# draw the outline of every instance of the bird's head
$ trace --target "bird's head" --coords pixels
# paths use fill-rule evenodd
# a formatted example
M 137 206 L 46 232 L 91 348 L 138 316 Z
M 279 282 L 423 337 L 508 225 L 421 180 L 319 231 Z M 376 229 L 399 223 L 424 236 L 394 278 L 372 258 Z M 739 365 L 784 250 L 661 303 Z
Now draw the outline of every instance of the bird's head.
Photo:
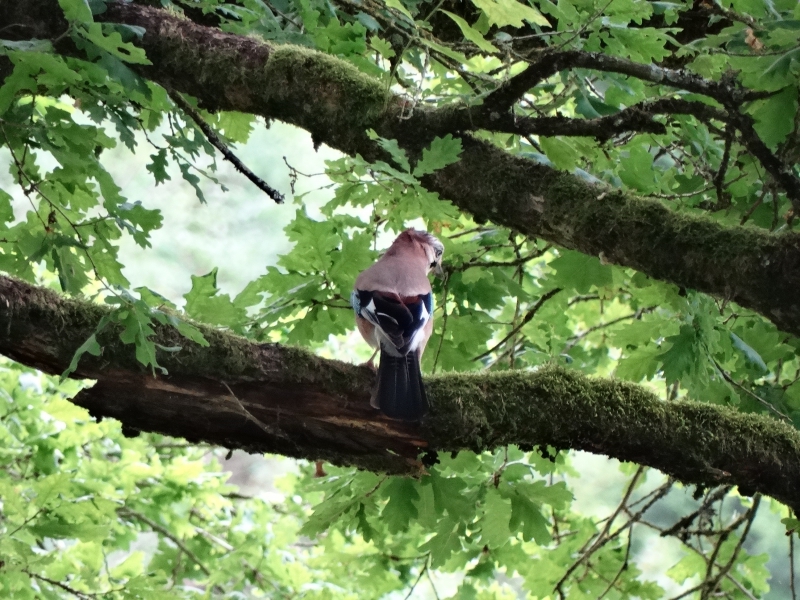
M 406 237 L 408 241 L 419 247 L 425 254 L 429 266 L 428 273 L 432 272 L 438 277 L 443 277 L 444 273 L 442 265 L 442 261 L 444 246 L 436 237 L 425 231 L 413 229 L 408 229 L 398 238 Z

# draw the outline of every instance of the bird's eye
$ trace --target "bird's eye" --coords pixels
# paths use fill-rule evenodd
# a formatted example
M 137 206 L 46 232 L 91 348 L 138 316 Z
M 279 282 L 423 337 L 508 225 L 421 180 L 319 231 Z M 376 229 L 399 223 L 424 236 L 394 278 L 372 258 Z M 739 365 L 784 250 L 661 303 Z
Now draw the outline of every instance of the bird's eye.
M 443 253 L 443 249 L 437 248 L 435 248 L 435 254 L 437 258 L 442 256 Z

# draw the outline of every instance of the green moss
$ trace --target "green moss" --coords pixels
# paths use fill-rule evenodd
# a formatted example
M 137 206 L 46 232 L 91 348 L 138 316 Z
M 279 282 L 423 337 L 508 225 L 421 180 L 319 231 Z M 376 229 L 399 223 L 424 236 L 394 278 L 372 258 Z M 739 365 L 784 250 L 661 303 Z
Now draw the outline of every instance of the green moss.
M 260 105 L 266 108 L 261 113 L 302 127 L 310 132 L 315 140 L 324 140 L 332 146 L 352 152 L 364 142 L 366 129 L 375 126 L 387 110 L 392 97 L 384 84 L 359 71 L 355 66 L 342 60 L 307 48 L 290 45 L 273 47 L 261 72 L 260 81 L 252 88 L 258 90 Z
M 324 87 L 331 96 L 314 99 L 328 105 L 336 105 L 335 109 L 347 111 L 354 108 L 363 109 L 352 117 L 361 120 L 368 120 L 382 112 L 391 96 L 383 83 L 365 74 L 352 64 L 332 56 L 305 47 L 290 45 L 281 45 L 273 48 L 265 68 L 265 77 L 279 76 L 283 79 L 302 75 L 306 83 L 315 87 Z
M 664 402 L 640 386 L 612 379 L 591 378 L 557 366 L 549 366 L 534 372 L 514 372 L 449 375 L 431 378 L 428 382 L 434 408 L 425 423 L 426 437 L 442 450 L 451 451 L 462 449 L 484 450 L 505 444 L 545 445 L 584 450 L 655 467 L 685 482 L 712 485 L 727 483 L 742 485 L 748 488 L 762 484 L 771 488 L 770 494 L 787 503 L 800 503 L 800 431 L 765 416 L 741 413 L 731 408 L 687 402 Z

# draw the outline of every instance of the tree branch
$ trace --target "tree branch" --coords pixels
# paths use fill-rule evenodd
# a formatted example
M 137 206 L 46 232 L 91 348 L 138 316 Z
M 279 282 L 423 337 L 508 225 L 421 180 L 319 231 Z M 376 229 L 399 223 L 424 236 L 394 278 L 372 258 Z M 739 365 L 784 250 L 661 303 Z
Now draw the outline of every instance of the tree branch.
M 221 152 L 225 159 L 232 163 L 235 169 L 241 173 L 278 204 L 282 204 L 285 199 L 283 195 L 252 172 L 230 149 L 220 138 L 196 110 L 177 92 L 171 91 L 168 94 L 175 104 L 180 107 L 182 111 L 188 115 L 215 148 Z
M 560 71 L 577 68 L 584 68 L 627 75 L 641 80 L 707 96 L 722 104 L 726 109 L 727 116 L 723 120 L 732 124 L 741 132 L 744 144 L 787 193 L 796 211 L 800 212 L 800 179 L 794 174 L 790 165 L 785 164 L 768 148 L 755 131 L 753 119 L 739 110 L 743 103 L 770 97 L 774 92 L 758 92 L 746 89 L 732 78 L 725 78 L 721 81 L 708 80 L 690 72 L 637 63 L 626 59 L 601 53 L 570 50 L 545 49 L 539 52 L 537 59 L 530 64 L 526 70 L 512 78 L 485 99 L 484 105 L 496 115 L 508 114 L 514 103 L 533 87 Z M 630 130 L 655 132 L 650 123 L 640 121 L 629 124 Z
M 516 335 L 522 328 L 534 318 L 536 314 L 547 301 L 561 291 L 561 288 L 555 288 L 543 294 L 529 310 L 521 320 L 519 324 L 512 329 L 508 334 L 490 348 L 471 360 L 478 361 L 487 357 L 496 351 L 506 343 L 510 339 Z
M 739 106 L 745 102 L 768 97 L 772 92 L 757 92 L 746 89 L 734 81 L 715 81 L 706 79 L 687 71 L 670 69 L 651 64 L 638 63 L 620 57 L 594 52 L 575 50 L 546 49 L 538 52 L 536 59 L 521 73 L 512 78 L 505 84 L 486 98 L 486 103 L 498 111 L 507 110 L 530 89 L 560 71 L 579 68 L 622 74 L 655 84 L 664 85 L 713 98 L 724 106 Z
M 753 118 L 739 111 L 742 103 L 769 97 L 773 93 L 748 90 L 730 78 L 719 82 L 705 79 L 689 72 L 642 64 L 605 54 L 572 50 L 562 51 L 548 49 L 541 51 L 539 58 L 526 69 L 486 98 L 484 111 L 489 110 L 501 124 L 509 120 L 516 124 L 509 108 L 529 90 L 559 71 L 575 68 L 585 68 L 628 75 L 642 80 L 673 87 L 713 98 L 727 109 L 720 111 L 701 103 L 678 100 L 662 100 L 655 110 L 645 111 L 650 113 L 692 114 L 702 120 L 718 119 L 731 124 L 741 132 L 744 145 L 762 164 L 779 185 L 786 191 L 796 211 L 800 212 L 800 179 L 793 173 L 791 165 L 785 164 L 768 148 L 755 131 Z M 607 120 L 616 125 L 614 118 L 622 118 L 619 129 L 657 133 L 661 133 L 655 124 L 639 112 L 639 120 L 634 119 L 636 113 L 623 115 L 623 111 L 618 115 L 613 115 Z M 523 126 L 519 131 L 511 129 L 500 130 L 523 134 L 527 132 Z M 581 135 L 573 133 L 546 133 L 542 135 Z M 592 132 L 585 134 L 604 139 L 602 135 Z M 541 134 L 535 129 L 527 133 Z
M 496 132 L 513 133 L 518 135 L 563 136 L 578 136 L 593 137 L 602 142 L 621 134 L 634 131 L 657 134 L 666 133 L 666 125 L 653 119 L 658 115 L 691 115 L 704 122 L 717 121 L 725 123 L 731 121 L 725 111 L 700 102 L 673 98 L 662 98 L 647 101 L 625 108 L 614 114 L 592 119 L 569 118 L 564 116 L 548 117 L 534 117 L 520 116 L 507 112 L 499 113 L 489 106 L 475 107 L 449 107 L 418 112 L 410 118 L 415 127 L 426 128 L 433 135 L 444 135 L 448 133 L 477 131 L 483 129 Z
M 592 378 L 554 366 L 534 372 L 452 374 L 425 379 L 433 407 L 420 426 L 389 420 L 370 407 L 369 400 L 374 374 L 370 369 L 318 357 L 299 349 L 272 344 L 256 345 L 234 335 L 209 328 L 202 329 L 211 346 L 204 348 L 180 338 L 173 328 L 157 326 L 156 342 L 167 347 L 184 346 L 178 353 L 163 353 L 158 359 L 170 375 L 153 377 L 136 361 L 133 346 L 120 343 L 117 332 L 108 331 L 98 336 L 103 349 L 99 357 L 84 355 L 74 376 L 95 379 L 95 386 L 83 390 L 72 400 L 96 417 L 118 418 L 127 432 L 150 431 L 257 453 L 268 452 L 394 473 L 419 474 L 423 468 L 416 458 L 421 449 L 482 451 L 509 444 L 583 450 L 656 468 L 687 484 L 739 486 L 743 494 L 766 493 L 796 510 L 800 508 L 800 432 L 765 416 L 742 414 L 724 407 L 688 402 L 664 402 L 642 387 L 618 381 Z M 91 334 L 107 308 L 0 276 L 0 354 L 53 375 L 64 371 L 77 347 Z M 267 428 L 254 423 L 232 402 L 231 390 L 244 408 Z
M 510 112 L 499 113 L 488 107 L 447 107 L 440 109 L 420 111 L 410 118 L 414 126 L 422 128 L 422 121 L 432 135 L 444 135 L 449 133 L 485 130 L 523 135 L 562 136 L 578 136 L 593 137 L 602 142 L 620 134 L 632 131 L 657 134 L 666 133 L 665 125 L 652 119 L 657 112 L 649 109 L 644 103 L 623 110 L 616 114 L 592 119 L 569 118 L 564 116 L 546 117 L 530 117 L 514 115 Z

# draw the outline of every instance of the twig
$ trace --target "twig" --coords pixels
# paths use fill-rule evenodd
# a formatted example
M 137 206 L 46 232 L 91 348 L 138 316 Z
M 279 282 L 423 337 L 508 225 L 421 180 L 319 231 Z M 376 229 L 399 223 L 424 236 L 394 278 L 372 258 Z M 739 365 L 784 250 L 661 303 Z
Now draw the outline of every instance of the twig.
M 570 338 L 567 342 L 562 353 L 566 353 L 582 339 L 594 332 L 611 326 L 623 321 L 630 319 L 639 319 L 642 315 L 655 309 L 655 307 L 647 307 L 638 310 L 633 313 L 593 326 L 578 334 Z
M 762 190 L 757 199 L 749 209 L 745 212 L 740 221 L 740 225 L 744 225 L 749 219 L 758 207 L 762 205 L 764 199 L 769 191 L 769 187 L 765 185 Z
M 470 268 L 479 267 L 483 268 L 492 267 L 514 267 L 522 265 L 536 258 L 540 257 L 553 247 L 549 244 L 540 250 L 536 250 L 528 254 L 511 261 L 482 261 L 475 259 L 453 267 L 452 272 L 462 271 Z
M 262 429 L 265 433 L 276 436 L 288 441 L 292 441 L 289 436 L 278 428 L 265 423 L 256 417 L 249 411 L 244 406 L 226 382 L 221 381 L 238 406 L 239 410 L 238 412 Z
M 232 552 L 236 549 L 234 547 L 224 540 L 202 528 L 198 526 L 195 526 L 195 530 L 208 540 L 217 544 L 227 552 Z
M 473 234 L 478 234 L 486 232 L 491 230 L 491 228 L 483 227 L 474 227 L 476 228 L 466 229 L 448 236 L 448 239 L 456 239 L 463 236 Z
M 416 580 L 410 589 L 404 600 L 409 600 L 414 590 L 427 570 L 430 560 L 430 554 L 428 554 L 420 572 Z
M 726 573 L 725 578 L 729 581 L 749 600 L 759 600 L 751 592 L 747 590 L 743 584 L 730 575 L 730 573 Z
M 676 522 L 673 526 L 668 529 L 661 531 L 661 537 L 675 536 L 679 531 L 684 530 L 704 511 L 712 504 L 720 500 L 731 491 L 732 486 L 724 486 L 717 489 L 706 497 L 700 507 L 692 513 L 685 516 Z
M 721 579 L 730 572 L 748 536 L 759 507 L 761 499 L 761 494 L 754 494 L 752 505 L 746 513 L 726 528 L 720 536 L 717 546 L 709 559 L 709 565 L 706 580 L 706 584 L 701 595 L 701 600 L 706 600 L 717 588 Z M 712 567 L 715 563 L 719 550 L 729 534 L 736 530 L 742 522 L 746 523 L 745 528 L 740 537 L 728 561 L 720 567 L 718 574 L 709 580 L 712 571 Z
M 671 600 L 680 600 L 690 595 L 702 587 L 703 583 L 700 583 L 684 591 L 680 594 L 669 599 Z
M 712 0 L 712 2 L 706 3 L 703 5 L 709 12 L 720 15 L 732 21 L 737 21 L 745 24 L 752 28 L 760 28 L 757 22 L 751 17 L 747 15 L 740 14 L 732 10 L 725 8 L 719 4 L 718 0 Z
M 743 585 L 727 572 L 724 577 L 740 590 L 748 600 L 757 600 Z M 689 549 L 703 558 L 707 560 L 705 554 L 689 543 L 685 537 L 678 536 L 678 539 Z M 698 590 L 703 586 L 703 581 L 701 583 L 683 592 L 679 595 L 671 598 L 670 600 L 677 600 L 685 597 Z M 658 526 L 643 519 L 638 522 L 658 532 L 663 536 L 664 530 Z
M 532 320 L 538 311 L 544 304 L 547 301 L 561 291 L 561 288 L 554 288 L 541 296 L 531 309 L 526 314 L 517 326 L 499 342 L 493 346 L 488 350 L 472 359 L 474 361 L 482 360 L 493 353 L 515 335 L 523 327 Z
M 668 194 L 666 193 L 649 193 L 645 195 L 648 197 L 652 197 L 661 199 L 670 200 L 685 198 L 689 198 L 703 194 L 708 191 L 714 189 L 714 185 L 710 185 L 695 191 L 683 193 Z
M 614 0 L 609 0 L 604 6 L 597 11 L 571 36 L 557 46 L 558 48 L 562 48 L 566 46 L 585 32 L 592 23 L 598 19 Z
M 443 285 L 443 296 L 442 308 L 443 312 L 442 323 L 442 328 L 439 337 L 439 341 L 434 359 L 432 370 L 432 374 L 435 374 L 443 344 L 443 342 L 447 328 L 448 317 L 447 306 L 447 300 L 449 288 L 449 277 L 446 277 Z
M 512 350 L 509 354 L 509 368 L 514 370 L 516 363 L 516 359 L 517 355 L 516 351 L 513 351 L 517 344 L 517 334 L 510 341 Z M 512 323 L 516 323 L 517 319 L 519 318 L 522 301 L 521 297 L 517 296 L 515 304 L 514 313 Z M 523 270 L 519 267 L 517 268 L 518 276 L 518 285 L 522 288 L 523 276 Z
M 163 535 L 173 542 L 181 550 L 197 565 L 206 576 L 211 576 L 211 572 L 200 560 L 195 553 L 188 548 L 183 541 L 165 527 L 149 518 L 145 515 L 127 507 L 121 507 L 116 512 L 122 516 L 126 516 L 134 518 L 149 526 L 153 530 Z M 221 590 L 218 585 L 215 589 Z
M 588 294 L 584 295 L 579 295 L 572 298 L 568 301 L 567 306 L 570 307 L 577 303 L 591 301 L 595 300 L 599 300 L 600 298 L 599 294 Z
M 723 378 L 723 379 L 755 400 L 782 419 L 791 424 L 792 422 L 790 417 L 775 407 L 766 400 L 762 398 L 733 379 L 730 374 L 726 372 L 716 360 L 712 356 L 712 361 L 718 371 Z
M 284 195 L 273 188 L 263 180 L 257 176 L 237 157 L 219 137 L 197 111 L 178 93 L 172 90 L 168 90 L 168 94 L 175 104 L 179 106 L 183 112 L 187 114 L 202 132 L 211 144 L 221 152 L 225 159 L 232 163 L 236 170 L 240 172 L 278 204 L 282 204 L 285 199 Z
M 733 140 L 733 133 L 728 126 L 726 130 L 725 142 L 723 155 L 718 172 L 715 176 L 713 181 L 716 189 L 717 197 L 717 203 L 714 209 L 720 210 L 729 206 L 731 201 L 730 194 L 726 194 L 724 190 L 724 182 L 729 163 L 731 147 Z
M 591 539 L 581 548 L 579 558 L 574 561 L 555 585 L 553 589 L 558 592 L 561 597 L 565 597 L 563 590 L 563 586 L 572 574 L 578 567 L 589 559 L 593 554 L 627 527 L 627 525 L 618 529 L 615 536 L 611 537 L 608 535 L 615 520 L 624 509 L 640 478 L 644 474 L 645 467 L 639 466 L 627 487 L 625 492 L 620 502 L 615 510 L 607 519 L 603 528 L 592 541 Z
M 5 538 L 12 538 L 15 534 L 29 523 L 37 518 L 45 509 L 40 507 L 32 516 L 26 519 L 17 527 L 9 533 L 5 534 Z
M 613 578 L 608 584 L 604 591 L 599 595 L 597 600 L 602 600 L 614 586 L 624 571 L 628 569 L 629 560 L 632 543 L 633 531 L 633 526 L 631 526 L 628 533 L 628 539 L 627 541 L 625 555 L 623 559 L 623 563 Z
M 426 569 L 425 572 L 427 578 L 430 584 L 431 588 L 431 589 L 436 600 L 440 600 L 440 597 L 438 593 L 432 578 L 430 571 L 430 569 Z
M 27 570 L 23 569 L 24 572 L 33 578 L 59 588 L 82 600 L 96 598 L 99 596 L 105 596 L 106 592 L 101 594 L 84 592 L 75 589 L 62 582 L 51 579 L 36 573 L 33 573 Z

